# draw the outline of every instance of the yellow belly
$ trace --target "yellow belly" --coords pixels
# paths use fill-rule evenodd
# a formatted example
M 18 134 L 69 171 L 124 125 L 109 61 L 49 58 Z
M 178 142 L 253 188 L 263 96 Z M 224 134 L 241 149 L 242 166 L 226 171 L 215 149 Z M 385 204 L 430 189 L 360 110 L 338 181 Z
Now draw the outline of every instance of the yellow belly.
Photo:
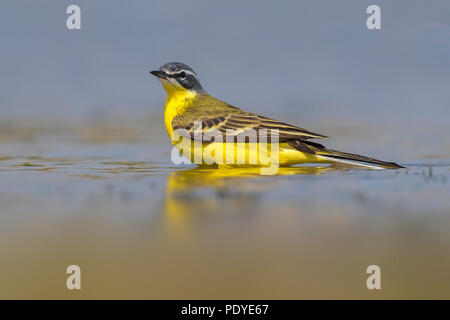
M 260 167 L 276 165 L 281 166 L 288 166 L 296 164 L 309 163 L 328 163 L 330 162 L 316 155 L 304 153 L 299 151 L 285 143 L 273 145 L 269 143 L 265 144 L 253 143 L 229 143 L 215 142 L 207 143 L 195 142 L 186 138 L 182 138 L 181 140 L 173 141 L 181 155 L 192 163 L 202 166 L 235 167 Z

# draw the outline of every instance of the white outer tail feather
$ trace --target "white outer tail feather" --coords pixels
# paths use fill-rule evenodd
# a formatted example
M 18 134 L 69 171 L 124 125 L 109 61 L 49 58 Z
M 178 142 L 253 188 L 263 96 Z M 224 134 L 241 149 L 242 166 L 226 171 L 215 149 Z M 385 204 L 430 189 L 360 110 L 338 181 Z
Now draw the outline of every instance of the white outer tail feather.
M 386 168 L 372 164 L 369 164 L 362 162 L 354 160 L 350 160 L 338 159 L 331 157 L 324 156 L 320 155 L 321 158 L 326 160 L 331 161 L 335 163 L 342 163 L 351 165 L 356 166 L 365 167 L 363 168 L 368 168 L 376 170 L 381 170 L 386 169 Z

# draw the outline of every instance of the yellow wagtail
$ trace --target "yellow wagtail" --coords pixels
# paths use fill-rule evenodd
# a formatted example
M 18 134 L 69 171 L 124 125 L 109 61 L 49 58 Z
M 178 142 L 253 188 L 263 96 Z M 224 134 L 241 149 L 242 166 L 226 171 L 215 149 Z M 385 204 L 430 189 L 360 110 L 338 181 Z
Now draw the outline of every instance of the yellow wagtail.
M 203 89 L 195 72 L 188 66 L 182 63 L 173 62 L 165 64 L 156 71 L 151 71 L 152 74 L 159 78 L 167 94 L 164 117 L 166 128 L 173 144 L 181 151 L 186 145 L 182 148 L 179 142 L 180 136 L 189 138 L 188 148 L 194 147 L 194 142 L 198 140 L 196 134 L 200 129 L 200 133 L 204 134 L 209 131 L 213 131 L 212 137 L 200 136 L 200 143 L 201 163 L 193 162 L 200 165 L 237 166 L 261 166 L 267 162 L 259 148 L 252 148 L 251 145 L 257 146 L 266 141 L 274 146 L 274 141 L 260 136 L 272 132 L 278 138 L 277 151 L 277 166 L 287 166 L 304 163 L 342 163 L 377 169 L 395 169 L 404 167 L 392 162 L 387 162 L 359 155 L 327 149 L 323 145 L 309 140 L 310 139 L 326 138 L 326 136 L 249 112 L 244 111 L 218 99 L 210 95 Z M 239 150 L 245 151 L 246 155 L 243 161 L 230 163 L 226 161 L 222 162 L 217 161 L 217 150 L 223 150 L 226 158 L 226 152 L 235 154 Z M 250 131 L 256 135 L 256 141 L 251 141 L 251 136 L 246 140 L 234 141 L 228 140 L 227 133 L 235 136 L 241 134 L 245 135 Z M 211 149 L 211 145 L 215 147 L 215 151 L 205 154 L 206 149 Z M 187 156 L 191 161 L 198 149 Z M 175 136 L 174 132 L 182 130 L 181 134 Z M 232 144 L 231 150 L 226 148 Z

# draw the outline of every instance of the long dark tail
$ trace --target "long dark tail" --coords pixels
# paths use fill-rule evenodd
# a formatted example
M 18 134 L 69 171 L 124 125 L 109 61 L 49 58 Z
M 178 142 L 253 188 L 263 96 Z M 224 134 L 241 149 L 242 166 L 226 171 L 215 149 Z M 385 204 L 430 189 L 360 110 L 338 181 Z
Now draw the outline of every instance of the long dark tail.
M 315 154 L 323 158 L 332 162 L 336 162 L 360 166 L 369 167 L 375 169 L 394 169 L 405 168 L 393 162 L 387 162 L 376 159 L 354 154 L 327 149 L 322 145 L 318 143 L 309 141 L 297 140 L 299 141 L 289 141 L 288 144 L 300 151 L 308 153 Z
M 355 165 L 361 165 L 371 167 L 389 169 L 394 169 L 405 168 L 393 162 L 387 162 L 376 159 L 363 156 L 334 150 L 324 149 L 318 149 L 320 150 L 315 150 L 318 155 L 336 162 L 347 163 Z

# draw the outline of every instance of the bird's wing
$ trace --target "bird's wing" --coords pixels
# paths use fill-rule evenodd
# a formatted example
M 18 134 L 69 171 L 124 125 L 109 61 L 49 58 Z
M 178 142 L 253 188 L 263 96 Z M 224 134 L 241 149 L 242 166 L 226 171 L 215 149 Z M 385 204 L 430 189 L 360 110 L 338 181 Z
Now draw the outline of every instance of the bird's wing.
M 224 139 L 225 133 L 237 135 L 249 133 L 251 131 L 255 132 L 258 137 L 265 131 L 265 134 L 270 134 L 270 130 L 279 130 L 279 141 L 283 142 L 321 138 L 326 138 L 326 136 L 319 134 L 294 126 L 253 113 L 246 112 L 221 101 L 211 97 L 198 102 L 193 107 L 189 108 L 180 116 L 173 118 L 172 125 L 174 130 L 180 129 L 184 129 L 188 131 L 192 138 L 194 138 L 194 132 L 200 132 L 204 133 L 208 131 L 222 134 Z M 201 132 L 199 127 L 201 123 Z

